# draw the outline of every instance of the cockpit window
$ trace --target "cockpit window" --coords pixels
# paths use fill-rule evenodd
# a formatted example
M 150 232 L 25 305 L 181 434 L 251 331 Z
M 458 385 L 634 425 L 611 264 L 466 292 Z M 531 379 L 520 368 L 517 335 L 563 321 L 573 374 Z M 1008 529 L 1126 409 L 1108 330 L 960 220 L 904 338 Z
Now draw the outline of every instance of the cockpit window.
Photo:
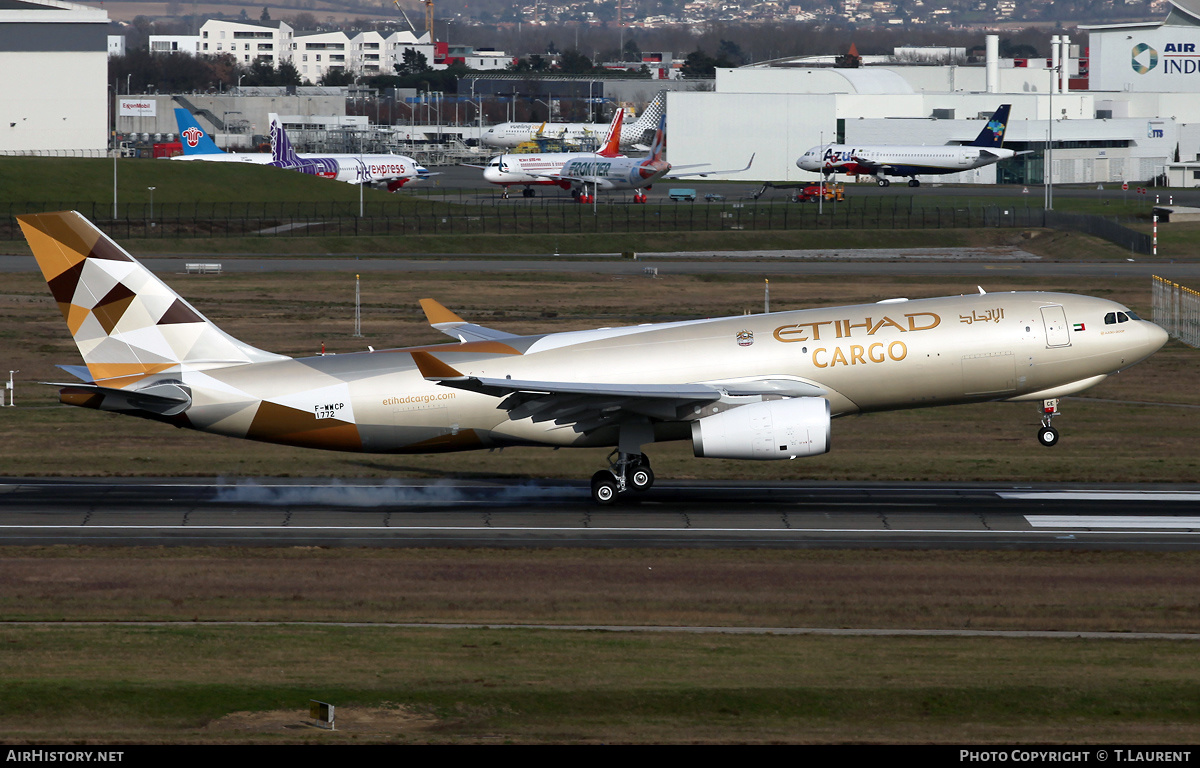
M 1127 313 L 1129 318 L 1133 320 L 1138 320 L 1140 322 L 1141 318 L 1133 312 L 1132 311 L 1128 311 Z
M 1127 314 L 1123 312 L 1117 312 L 1117 322 L 1120 323 L 1128 322 L 1129 318 Z
M 1116 312 L 1111 312 L 1106 314 L 1104 320 L 1105 324 L 1116 324 Z

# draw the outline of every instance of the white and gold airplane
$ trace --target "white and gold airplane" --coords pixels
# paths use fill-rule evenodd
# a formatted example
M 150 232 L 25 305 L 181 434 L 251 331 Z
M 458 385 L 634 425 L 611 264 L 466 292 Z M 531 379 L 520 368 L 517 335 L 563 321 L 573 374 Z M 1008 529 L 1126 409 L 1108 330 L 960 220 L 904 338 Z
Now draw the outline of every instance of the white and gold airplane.
M 1167 340 L 1165 331 L 1111 300 L 1061 293 L 987 293 L 592 330 L 520 336 L 471 324 L 431 299 L 421 301 L 431 325 L 455 339 L 455 343 L 296 359 L 261 350 L 228 336 L 77 212 L 19 215 L 19 222 L 87 366 L 63 366 L 81 382 L 59 385 L 62 403 L 156 419 L 181 427 L 282 444 L 359 452 L 424 453 L 524 445 L 563 447 L 615 446 L 609 467 L 592 476 L 592 497 L 602 505 L 650 487 L 655 478 L 642 448 L 657 441 L 690 440 L 698 457 L 766 460 L 818 455 L 830 450 L 831 418 L 854 413 L 989 401 L 1036 401 L 1042 405 L 1041 443 L 1054 445 L 1057 398 L 1079 392 L 1155 353 Z

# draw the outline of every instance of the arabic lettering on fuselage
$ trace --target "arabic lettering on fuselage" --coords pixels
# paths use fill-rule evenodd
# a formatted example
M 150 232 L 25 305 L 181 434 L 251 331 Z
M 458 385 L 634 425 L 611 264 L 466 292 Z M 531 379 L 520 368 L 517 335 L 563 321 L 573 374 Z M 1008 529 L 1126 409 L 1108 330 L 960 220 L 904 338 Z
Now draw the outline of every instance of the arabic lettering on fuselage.
M 970 315 L 960 315 L 960 322 L 970 325 L 976 322 L 1000 322 L 1004 315 L 1003 308 L 988 309 L 985 313 L 974 309 Z

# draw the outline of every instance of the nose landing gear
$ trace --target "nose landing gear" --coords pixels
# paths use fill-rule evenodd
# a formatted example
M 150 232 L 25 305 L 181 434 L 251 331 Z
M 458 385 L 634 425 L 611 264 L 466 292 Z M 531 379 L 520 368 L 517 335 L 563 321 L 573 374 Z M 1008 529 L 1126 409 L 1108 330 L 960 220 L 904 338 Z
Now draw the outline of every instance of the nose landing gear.
M 1059 433 L 1051 424 L 1052 419 L 1059 413 L 1059 399 L 1048 399 L 1043 401 L 1041 421 L 1041 426 L 1038 431 L 1038 440 L 1043 446 L 1050 447 L 1054 446 L 1059 440 Z

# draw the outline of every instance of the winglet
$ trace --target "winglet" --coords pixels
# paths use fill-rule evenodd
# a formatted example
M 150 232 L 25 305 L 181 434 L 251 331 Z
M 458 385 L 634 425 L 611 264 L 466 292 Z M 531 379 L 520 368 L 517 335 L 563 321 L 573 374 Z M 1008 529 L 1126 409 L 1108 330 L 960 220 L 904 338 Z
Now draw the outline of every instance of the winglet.
M 426 380 L 464 380 L 468 378 L 452 367 L 438 359 L 428 352 L 420 351 L 413 351 L 411 355 L 421 374 Z
M 434 299 L 426 298 L 419 301 L 430 325 L 435 326 L 441 323 L 464 323 L 465 321 L 459 316 Z

